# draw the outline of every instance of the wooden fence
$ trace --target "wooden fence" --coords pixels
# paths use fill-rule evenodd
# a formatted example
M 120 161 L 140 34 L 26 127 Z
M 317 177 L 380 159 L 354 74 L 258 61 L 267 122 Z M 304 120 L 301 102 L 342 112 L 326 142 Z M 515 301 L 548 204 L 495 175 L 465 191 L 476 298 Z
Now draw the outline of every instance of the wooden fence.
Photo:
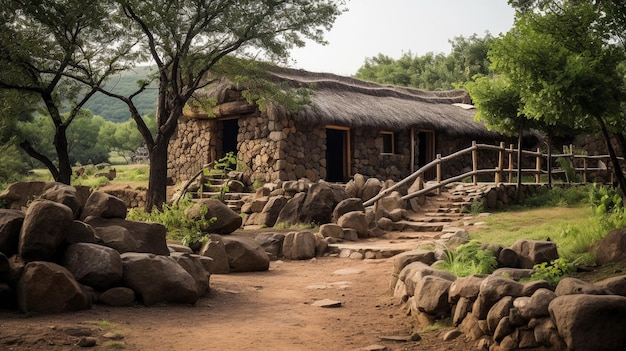
M 507 148 L 505 142 L 498 145 L 477 144 L 474 140 L 472 146 L 443 157 L 439 153 L 435 159 L 395 185 L 382 191 L 378 195 L 363 204 L 368 207 L 382 197 L 397 189 L 413 182 L 418 178 L 434 168 L 436 175 L 434 182 L 429 182 L 427 187 L 418 191 L 406 195 L 401 199 L 406 200 L 435 191 L 439 192 L 444 185 L 470 178 L 474 184 L 478 183 L 479 176 L 492 175 L 494 184 L 511 183 L 518 170 L 516 163 L 518 150 L 512 144 Z M 534 175 L 534 183 L 541 184 L 541 176 L 547 173 L 550 184 L 554 176 L 560 174 L 565 174 L 569 176 L 566 172 L 573 172 L 581 175 L 581 183 L 587 183 L 591 173 L 602 174 L 613 183 L 612 165 L 609 155 L 601 155 L 593 156 L 573 154 L 574 147 L 570 145 L 568 153 L 552 154 L 550 164 L 555 165 L 553 161 L 561 158 L 570 161 L 565 163 L 571 165 L 570 169 L 548 167 L 548 156 L 539 149 L 535 151 L 522 150 L 523 165 L 534 165 L 534 168 L 522 168 L 522 175 Z M 472 164 L 472 171 L 445 179 L 442 179 L 442 168 L 449 162 L 453 162 L 466 154 L 471 154 Z M 478 150 L 498 152 L 497 167 L 488 169 L 478 169 Z

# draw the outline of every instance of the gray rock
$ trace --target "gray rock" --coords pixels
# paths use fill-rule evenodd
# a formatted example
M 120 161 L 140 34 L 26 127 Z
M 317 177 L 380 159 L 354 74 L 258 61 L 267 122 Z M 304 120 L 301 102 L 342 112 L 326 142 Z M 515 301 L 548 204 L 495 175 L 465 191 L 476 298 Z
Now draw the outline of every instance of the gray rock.
M 255 236 L 255 239 L 268 255 L 271 260 L 276 260 L 283 256 L 283 245 L 285 238 L 285 234 L 279 233 L 260 233 Z
M 359 238 L 356 230 L 352 228 L 342 228 L 343 232 L 343 239 L 346 241 L 358 241 Z
M 499 320 L 499 321 L 493 333 L 493 340 L 499 343 L 500 342 L 507 336 L 513 333 L 514 329 L 512 325 L 510 324 L 508 315 L 506 316 Z
M 48 262 L 37 261 L 27 263 L 17 285 L 16 292 L 18 304 L 21 311 L 25 313 L 55 313 L 85 309 L 91 307 L 91 300 L 84 290 L 67 269 L 54 263 Z
M 369 178 L 364 182 L 363 186 L 358 186 L 361 190 L 359 191 L 360 197 L 364 202 L 379 194 L 382 189 L 383 185 L 381 181 L 375 178 Z M 357 180 L 355 175 L 355 182 L 359 183 L 361 182 Z
M 73 221 L 73 214 L 70 208 L 64 205 L 47 200 L 35 200 L 29 207 L 26 213 L 20 234 L 18 249 L 19 254 L 24 261 L 46 260 L 53 257 L 65 238 L 65 235 L 71 226 Z
M 529 298 L 527 303 L 522 306 L 517 307 L 522 317 L 527 320 L 531 320 L 533 318 L 540 318 L 545 317 L 549 315 L 548 307 L 551 301 L 556 298 L 556 294 L 552 291 L 547 289 L 539 289 Z
M 367 238 L 369 235 L 369 227 L 366 220 L 364 212 L 357 211 L 353 211 L 347 213 L 343 215 L 338 219 L 337 224 L 344 228 L 350 228 L 355 229 L 359 238 Z
M 517 268 L 519 268 L 519 258 L 516 252 L 513 250 L 509 248 L 503 248 L 499 253 L 497 257 L 498 264 L 502 267 Z
M 79 218 L 82 210 L 82 205 L 79 200 L 77 194 L 76 188 L 65 184 L 58 183 L 47 189 L 42 195 L 42 198 L 48 200 L 65 205 L 71 209 L 73 213 L 73 218 Z
M 578 294 L 603 295 L 610 295 L 611 291 L 610 290 L 581 280 L 576 278 L 568 277 L 564 277 L 558 284 L 555 290 L 556 295 L 560 296 Z
M 448 316 L 452 310 L 448 302 L 448 291 L 453 281 L 433 275 L 428 275 L 418 280 L 415 284 L 413 303 L 414 308 L 421 312 L 440 317 Z
M 326 224 L 331 222 L 333 209 L 341 201 L 347 198 L 345 191 L 336 188 L 325 182 L 319 182 L 310 185 L 306 197 L 300 209 L 299 220 L 302 223 Z
M 263 220 L 260 224 L 268 227 L 272 227 L 275 225 L 281 210 L 283 209 L 286 204 L 288 200 L 285 196 L 272 196 L 263 208 L 261 212 Z
M 65 243 L 69 245 L 79 243 L 98 243 L 99 239 L 96 235 L 95 229 L 89 225 L 81 221 L 74 220 L 71 226 L 65 236 Z
M 120 307 L 131 306 L 135 303 L 136 299 L 135 292 L 131 289 L 126 287 L 115 287 L 107 290 L 102 293 L 99 298 L 99 302 L 106 305 Z
M 60 183 L 41 181 L 29 181 L 27 182 L 18 182 L 10 184 L 0 195 L 0 199 L 8 209 L 21 210 L 27 206 L 27 204 L 40 196 L 48 189 Z
M 602 239 L 595 244 L 596 256 L 596 262 L 600 265 L 617 262 L 622 262 L 626 260 L 626 228 L 621 228 L 612 230 Z
M 554 260 L 559 258 L 557 250 L 556 243 L 549 241 L 525 240 L 519 240 L 511 246 L 510 249 L 516 252 L 519 258 L 520 268 L 532 269 L 534 265 Z
M 473 301 L 469 299 L 464 297 L 460 297 L 456 303 L 453 311 L 452 320 L 454 326 L 457 326 L 462 323 L 462 322 L 470 311 L 472 307 Z
M 542 289 L 553 290 L 554 288 L 548 281 L 544 280 L 535 280 L 537 281 L 532 281 L 523 283 L 523 287 L 522 296 L 530 296 L 534 294 L 537 290 Z
M 209 285 L 210 273 L 206 271 L 203 265 L 198 258 L 200 256 L 191 254 L 177 252 L 172 254 L 171 257 L 188 273 L 192 276 L 196 284 L 197 291 L 199 296 L 205 296 L 209 291 Z
M 125 228 L 129 236 L 136 242 L 137 246 L 134 252 L 147 253 L 169 256 L 169 250 L 166 241 L 167 230 L 163 225 L 156 223 L 152 223 L 133 221 L 117 218 L 108 219 L 97 217 L 89 217 L 85 222 L 93 227 L 96 231 L 97 235 L 100 235 L 100 227 L 119 226 Z
M 104 290 L 116 285 L 121 281 L 123 270 L 120 254 L 114 249 L 108 247 L 95 244 L 85 243 L 77 243 L 68 247 L 64 254 L 62 262 L 64 267 L 68 269 L 74 276 L 77 281 L 85 285 L 91 286 L 97 289 Z
M 330 224 L 325 224 L 321 225 L 319 230 L 322 236 L 327 237 L 342 239 L 344 238 L 344 231 L 342 227 L 340 225 L 332 223 L 328 223 Z
M 20 231 L 25 217 L 24 213 L 18 210 L 4 209 L 0 209 L 0 253 L 3 253 L 8 256 L 12 256 L 18 252 L 18 244 L 20 235 Z
M 409 294 L 411 297 L 412 292 L 416 290 L 418 285 L 421 280 L 428 276 L 436 276 L 452 283 L 456 278 L 452 273 L 434 268 L 418 261 L 409 264 L 402 270 L 397 278 L 405 283 Z M 446 300 L 448 296 L 448 292 L 446 290 Z
M 450 288 L 449 295 L 449 303 L 455 303 L 461 298 L 465 298 L 474 301 L 477 297 L 480 290 L 480 286 L 482 282 L 486 277 L 486 275 L 472 275 L 470 276 L 464 277 L 456 279 L 452 284 Z
M 513 280 L 501 277 L 493 276 L 489 276 L 483 280 L 480 287 L 480 291 L 474 304 L 472 310 L 478 319 L 485 319 L 492 306 L 506 296 L 514 297 L 513 298 L 522 296 L 523 286 L 522 284 Z
M 626 344 L 626 333 L 624 333 L 624 325 L 626 325 L 626 297 L 611 295 L 606 296 L 577 294 L 556 297 L 549 305 L 550 314 L 556 325 L 558 332 L 565 342 L 569 350 L 623 350 Z
M 410 251 L 406 251 L 397 255 L 393 257 L 393 269 L 391 274 L 391 278 L 389 288 L 392 293 L 395 288 L 396 282 L 401 271 L 409 264 L 413 262 L 422 262 L 426 264 L 426 265 L 430 265 L 435 262 L 435 255 L 433 251 L 423 250 L 414 250 Z
M 608 290 L 611 294 L 618 295 L 626 297 L 626 275 L 618 276 L 607 278 L 594 284 L 602 289 Z
M 527 279 L 531 277 L 534 271 L 534 270 L 530 269 L 512 268 L 497 268 L 491 275 L 498 276 L 509 278 L 518 281 L 523 279 Z
M 356 211 L 365 212 L 365 208 L 363 205 L 363 201 L 359 198 L 354 197 L 350 197 L 346 199 L 339 202 L 334 209 L 332 215 L 332 220 L 335 224 L 340 217 L 346 213 Z M 347 194 L 347 189 L 346 192 Z
M 245 237 L 235 236 L 229 236 L 222 239 L 225 246 L 225 250 L 227 254 L 230 270 L 232 272 L 240 272 L 263 271 L 268 270 L 270 261 L 269 257 L 263 248 L 253 239 Z
M 124 227 L 116 225 L 110 225 L 112 226 L 96 227 L 95 230 L 96 235 L 100 238 L 100 243 L 103 245 L 113 249 L 120 253 L 131 252 L 139 252 L 140 245 L 133 237 L 129 230 Z
M 303 231 L 301 232 L 291 232 L 285 235 L 283 246 L 283 255 L 286 259 L 293 260 L 303 260 L 315 257 L 316 249 L 316 242 L 314 234 L 308 231 Z
M 82 212 L 81 217 L 84 220 L 90 216 L 106 218 L 117 218 L 122 219 L 126 218 L 127 208 L 123 200 L 104 192 L 96 191 L 89 196 Z
M 212 261 L 210 273 L 213 274 L 228 274 L 230 270 L 228 255 L 227 256 L 225 246 L 220 237 L 220 240 L 211 240 L 204 244 L 204 245 L 200 251 L 200 255 L 211 258 L 214 261 Z
M 142 300 L 145 305 L 150 306 L 159 303 L 170 303 L 193 304 L 198 300 L 199 296 L 195 280 L 188 272 L 171 257 L 151 254 L 147 253 L 125 253 L 121 255 L 122 257 L 123 267 L 124 271 L 123 276 L 124 285 L 132 289 Z
M 491 335 L 493 335 L 498 325 L 502 319 L 509 316 L 510 309 L 513 307 L 513 298 L 510 296 L 506 296 L 502 298 L 491 307 L 488 313 L 486 318 L 488 329 Z
M 203 206 L 207 208 L 207 211 L 204 217 L 207 219 L 215 218 L 216 220 L 206 228 L 202 230 L 208 233 L 229 234 L 241 227 L 243 220 L 239 215 L 223 203 L 216 199 L 208 198 L 198 200 L 191 207 L 187 209 L 186 214 L 190 219 L 200 218 Z
M 167 245 L 170 252 L 170 254 L 175 252 L 179 252 L 183 253 L 192 254 L 193 252 L 193 250 L 187 246 L 178 244 L 169 244 Z
M 304 202 L 306 197 L 306 193 L 297 193 L 290 199 L 287 202 L 283 208 L 280 212 L 276 222 L 287 225 L 294 225 L 300 222 L 300 210 Z

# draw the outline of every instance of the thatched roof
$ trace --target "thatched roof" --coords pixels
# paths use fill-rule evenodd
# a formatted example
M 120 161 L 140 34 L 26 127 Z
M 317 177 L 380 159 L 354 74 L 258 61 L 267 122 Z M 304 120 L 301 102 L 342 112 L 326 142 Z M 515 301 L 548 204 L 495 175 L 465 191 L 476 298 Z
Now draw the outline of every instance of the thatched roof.
M 355 127 L 370 127 L 382 130 L 403 130 L 411 127 L 434 130 L 452 135 L 468 135 L 495 138 L 498 134 L 491 132 L 481 123 L 474 121 L 475 109 L 470 105 L 467 93 L 461 90 L 443 91 L 426 91 L 402 87 L 388 86 L 327 73 L 314 73 L 306 71 L 286 68 L 272 67 L 269 74 L 277 80 L 286 82 L 295 87 L 314 87 L 311 99 L 312 104 L 298 114 L 307 122 Z M 227 82 L 223 81 L 203 92 L 218 98 L 218 102 L 222 101 Z

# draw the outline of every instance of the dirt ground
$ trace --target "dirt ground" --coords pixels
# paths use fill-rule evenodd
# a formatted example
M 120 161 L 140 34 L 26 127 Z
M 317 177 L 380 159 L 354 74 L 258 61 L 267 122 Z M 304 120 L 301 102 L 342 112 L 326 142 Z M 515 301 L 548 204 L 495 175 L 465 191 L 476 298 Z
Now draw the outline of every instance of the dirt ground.
M 54 351 L 83 349 L 76 343 L 85 335 L 97 341 L 91 350 L 106 350 L 117 349 L 158 351 L 185 350 L 366 350 L 373 345 L 382 345 L 388 350 L 468 350 L 474 343 L 468 345 L 462 336 L 454 341 L 444 343 L 441 338 L 443 330 L 420 332 L 422 340 L 415 342 L 384 341 L 380 337 L 395 336 L 409 336 L 414 330 L 410 320 L 398 305 L 393 304 L 387 289 L 392 266 L 392 260 L 355 260 L 327 257 L 303 261 L 274 261 L 267 272 L 212 275 L 210 281 L 211 293 L 192 306 L 168 305 L 149 307 L 142 306 L 119 308 L 97 305 L 91 310 L 53 315 L 26 316 L 13 311 L 0 311 L 0 350 L 49 350 Z M 314 302 L 324 299 L 340 301 L 342 307 L 332 308 L 315 307 Z

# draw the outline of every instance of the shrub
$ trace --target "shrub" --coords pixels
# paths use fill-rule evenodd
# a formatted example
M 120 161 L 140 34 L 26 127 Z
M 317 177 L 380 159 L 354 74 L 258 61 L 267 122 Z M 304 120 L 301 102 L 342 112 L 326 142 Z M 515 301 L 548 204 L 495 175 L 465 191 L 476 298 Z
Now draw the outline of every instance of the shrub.
M 549 282 L 552 286 L 556 286 L 563 278 L 575 272 L 576 270 L 575 266 L 568 261 L 568 260 L 564 258 L 560 258 L 551 261 L 538 264 L 533 267 L 534 272 L 531 276 L 531 280 L 545 280 Z
M 473 240 L 465 244 L 461 245 L 454 250 L 448 250 L 444 262 L 439 264 L 438 268 L 447 270 L 459 277 L 463 277 L 475 274 L 490 274 L 497 266 L 497 260 L 492 250 L 482 248 L 478 241 Z

